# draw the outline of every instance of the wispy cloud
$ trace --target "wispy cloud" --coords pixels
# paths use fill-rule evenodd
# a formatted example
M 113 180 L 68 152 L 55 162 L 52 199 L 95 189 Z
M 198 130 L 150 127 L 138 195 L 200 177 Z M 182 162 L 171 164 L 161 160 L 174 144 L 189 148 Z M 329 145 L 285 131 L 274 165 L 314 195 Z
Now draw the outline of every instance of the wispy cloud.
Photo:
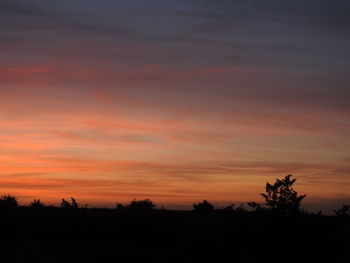
M 44 196 L 49 200 L 75 193 L 84 200 L 100 203 L 106 198 L 153 197 L 160 201 L 169 203 L 189 203 L 200 198 L 211 198 L 219 201 L 256 199 L 265 181 L 293 172 L 299 179 L 301 190 L 315 197 L 323 196 L 331 198 L 346 193 L 348 185 L 349 131 L 349 45 L 349 1 L 259 1 L 227 0 L 209 1 L 98 1 L 43 1 L 5 0 L 0 3 L 0 143 L 0 191 L 17 194 L 27 200 Z

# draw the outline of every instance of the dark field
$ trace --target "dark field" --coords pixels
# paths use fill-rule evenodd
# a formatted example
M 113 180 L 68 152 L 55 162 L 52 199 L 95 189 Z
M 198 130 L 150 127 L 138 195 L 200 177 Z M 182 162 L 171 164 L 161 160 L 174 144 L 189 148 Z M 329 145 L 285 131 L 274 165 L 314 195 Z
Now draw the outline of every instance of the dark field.
M 304 213 L 292 216 L 278 215 L 268 211 L 254 212 L 235 210 L 217 210 L 209 212 L 157 210 L 150 210 L 86 209 L 69 209 L 53 207 L 34 208 L 26 207 L 20 207 L 13 209 L 0 211 L 1 251 L 1 262 L 162 262 L 255 262 L 259 261 L 278 262 L 349 262 L 350 240 L 350 220 L 346 217 L 329 217 Z

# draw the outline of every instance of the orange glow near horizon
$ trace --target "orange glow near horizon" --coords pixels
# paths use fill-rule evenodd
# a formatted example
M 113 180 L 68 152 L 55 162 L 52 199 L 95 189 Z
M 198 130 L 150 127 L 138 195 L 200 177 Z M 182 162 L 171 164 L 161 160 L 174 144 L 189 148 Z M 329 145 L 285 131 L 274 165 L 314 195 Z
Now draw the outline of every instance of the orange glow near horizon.
M 335 198 L 348 190 L 344 174 L 350 170 L 346 163 L 341 161 L 341 156 L 346 157 L 347 150 L 338 143 L 339 138 L 332 135 L 332 130 L 317 129 L 318 121 L 316 113 L 312 113 L 313 125 L 309 125 L 308 115 L 287 114 L 281 119 L 269 111 L 265 120 L 261 118 L 260 112 L 248 112 L 249 118 L 243 119 L 240 112 L 217 108 L 220 118 L 211 112 L 198 112 L 189 110 L 189 114 L 184 114 L 183 109 L 168 105 L 167 114 L 163 116 L 162 107 L 136 98 L 131 100 L 106 95 L 106 101 L 92 92 L 81 93 L 67 92 L 65 99 L 46 93 L 49 89 L 53 94 L 60 89 L 49 87 L 29 88 L 14 84 L 14 89 L 0 99 L 2 104 L 0 137 L 2 149 L 0 156 L 0 192 L 17 195 L 22 204 L 38 198 L 45 202 L 57 204 L 61 198 L 73 196 L 82 202 L 95 206 L 111 206 L 117 202 L 126 202 L 134 198 L 151 198 L 157 203 L 170 206 L 189 207 L 191 203 L 207 198 L 220 205 L 248 201 L 258 201 L 265 183 L 290 173 L 294 174 L 298 179 L 297 189 L 308 194 L 311 200 L 319 198 Z M 86 96 L 77 101 L 77 94 Z M 34 69 L 30 74 L 42 74 Z M 295 125 L 289 126 L 288 120 Z

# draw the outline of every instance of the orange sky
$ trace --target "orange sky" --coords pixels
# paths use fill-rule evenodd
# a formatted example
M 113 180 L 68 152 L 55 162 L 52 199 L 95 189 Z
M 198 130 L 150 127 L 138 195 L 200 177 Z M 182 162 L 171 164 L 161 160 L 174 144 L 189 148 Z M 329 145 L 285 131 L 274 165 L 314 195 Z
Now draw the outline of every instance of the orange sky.
M 321 127 L 335 121 L 336 114 L 328 116 L 314 113 L 310 116 L 291 112 L 279 117 L 279 113 L 269 112 L 270 116 L 264 120 L 257 108 L 243 115 L 234 111 L 225 112 L 220 106 L 195 110 L 186 109 L 187 105 L 177 108 L 170 105 L 166 108 L 147 101 L 141 101 L 110 96 L 97 92 L 63 91 L 41 83 L 39 87 L 26 87 L 22 84 L 14 84 L 0 100 L 2 107 L 0 129 L 1 151 L 0 158 L 1 192 L 14 194 L 24 203 L 36 197 L 51 203 L 57 203 L 59 198 L 73 196 L 91 205 L 111 205 L 116 202 L 125 202 L 135 198 L 151 198 L 157 203 L 165 205 L 188 205 L 196 201 L 206 198 L 220 204 L 243 201 L 258 200 L 266 181 L 291 173 L 297 175 L 299 191 L 308 193 L 309 199 L 346 197 L 349 185 L 348 176 L 348 157 L 347 127 L 341 123 L 336 127 Z M 31 75 L 44 74 L 33 70 Z M 19 80 L 24 72 L 17 72 Z
M 169 13 L 168 29 L 156 27 L 164 22 L 163 10 L 156 5 L 152 9 L 157 15 L 150 16 L 137 6 L 124 6 L 125 10 L 137 10 L 142 13 L 136 21 L 122 15 L 119 22 L 101 18 L 112 18 L 113 13 L 108 13 L 112 3 L 102 0 L 101 8 L 107 12 L 97 12 L 89 3 L 85 9 L 78 3 L 67 9 L 66 1 L 51 7 L 38 0 L 35 6 L 19 0 L 20 7 L 11 5 L 9 0 L 7 8 L 0 8 L 4 36 L 0 43 L 0 193 L 16 195 L 23 204 L 38 198 L 47 203 L 58 204 L 61 198 L 76 197 L 79 202 L 93 206 L 112 206 L 117 202 L 125 202 L 135 198 L 152 198 L 159 206 L 189 208 L 192 203 L 207 199 L 220 205 L 236 202 L 259 201 L 266 182 L 293 173 L 298 179 L 296 187 L 301 193 L 307 193 L 306 205 L 313 209 L 349 202 L 350 168 L 349 73 L 349 63 L 342 57 L 349 55 L 349 48 L 344 48 L 350 40 L 333 31 L 322 30 L 325 25 L 303 25 L 269 20 L 268 16 L 260 16 L 261 23 L 238 16 L 215 18 L 197 17 L 194 13 L 185 19 L 180 19 L 178 14 Z M 181 1 L 177 8 L 188 10 L 203 8 Z M 126 33 L 116 31 L 120 25 L 125 26 Z M 243 31 L 235 29 L 236 22 L 240 23 Z M 288 32 L 298 33 L 299 38 L 295 39 Z M 299 14 L 288 14 L 297 20 Z M 265 39 L 260 36 L 263 31 L 267 34 Z M 234 33 L 236 45 L 229 33 Z

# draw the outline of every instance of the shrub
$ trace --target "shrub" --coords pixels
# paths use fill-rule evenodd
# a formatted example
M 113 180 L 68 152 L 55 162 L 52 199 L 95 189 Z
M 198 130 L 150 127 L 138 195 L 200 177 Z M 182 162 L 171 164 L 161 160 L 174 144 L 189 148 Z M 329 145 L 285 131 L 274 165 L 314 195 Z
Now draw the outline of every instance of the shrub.
M 150 211 L 154 209 L 155 207 L 155 205 L 150 199 L 138 200 L 135 199 L 131 201 L 131 202 L 126 208 L 130 210 L 137 211 Z
M 266 193 L 263 193 L 260 195 L 264 197 L 266 206 L 275 212 L 292 214 L 300 212 L 301 201 L 305 198 L 306 194 L 302 195 L 298 195 L 298 193 L 294 190 L 293 185 L 297 179 L 291 179 L 292 175 L 287 175 L 283 180 L 277 179 L 274 184 L 266 183 Z
M 71 202 L 68 201 L 64 199 L 62 199 L 61 204 L 61 208 L 70 209 L 78 209 L 79 207 L 79 205 L 73 197 L 71 197 Z
M 205 213 L 209 213 L 214 211 L 215 209 L 214 205 L 208 201 L 206 200 L 204 200 L 201 202 L 193 204 L 193 210 L 196 212 Z
M 350 205 L 343 205 L 342 207 L 336 210 L 334 210 L 335 215 L 338 217 L 349 217 L 350 215 Z
M 44 204 L 39 200 L 41 199 L 35 199 L 31 202 L 29 207 L 34 208 L 43 208 L 44 206 Z
M 0 197 L 0 209 L 10 209 L 18 207 L 18 203 L 17 198 L 8 194 L 9 195 L 4 195 Z

